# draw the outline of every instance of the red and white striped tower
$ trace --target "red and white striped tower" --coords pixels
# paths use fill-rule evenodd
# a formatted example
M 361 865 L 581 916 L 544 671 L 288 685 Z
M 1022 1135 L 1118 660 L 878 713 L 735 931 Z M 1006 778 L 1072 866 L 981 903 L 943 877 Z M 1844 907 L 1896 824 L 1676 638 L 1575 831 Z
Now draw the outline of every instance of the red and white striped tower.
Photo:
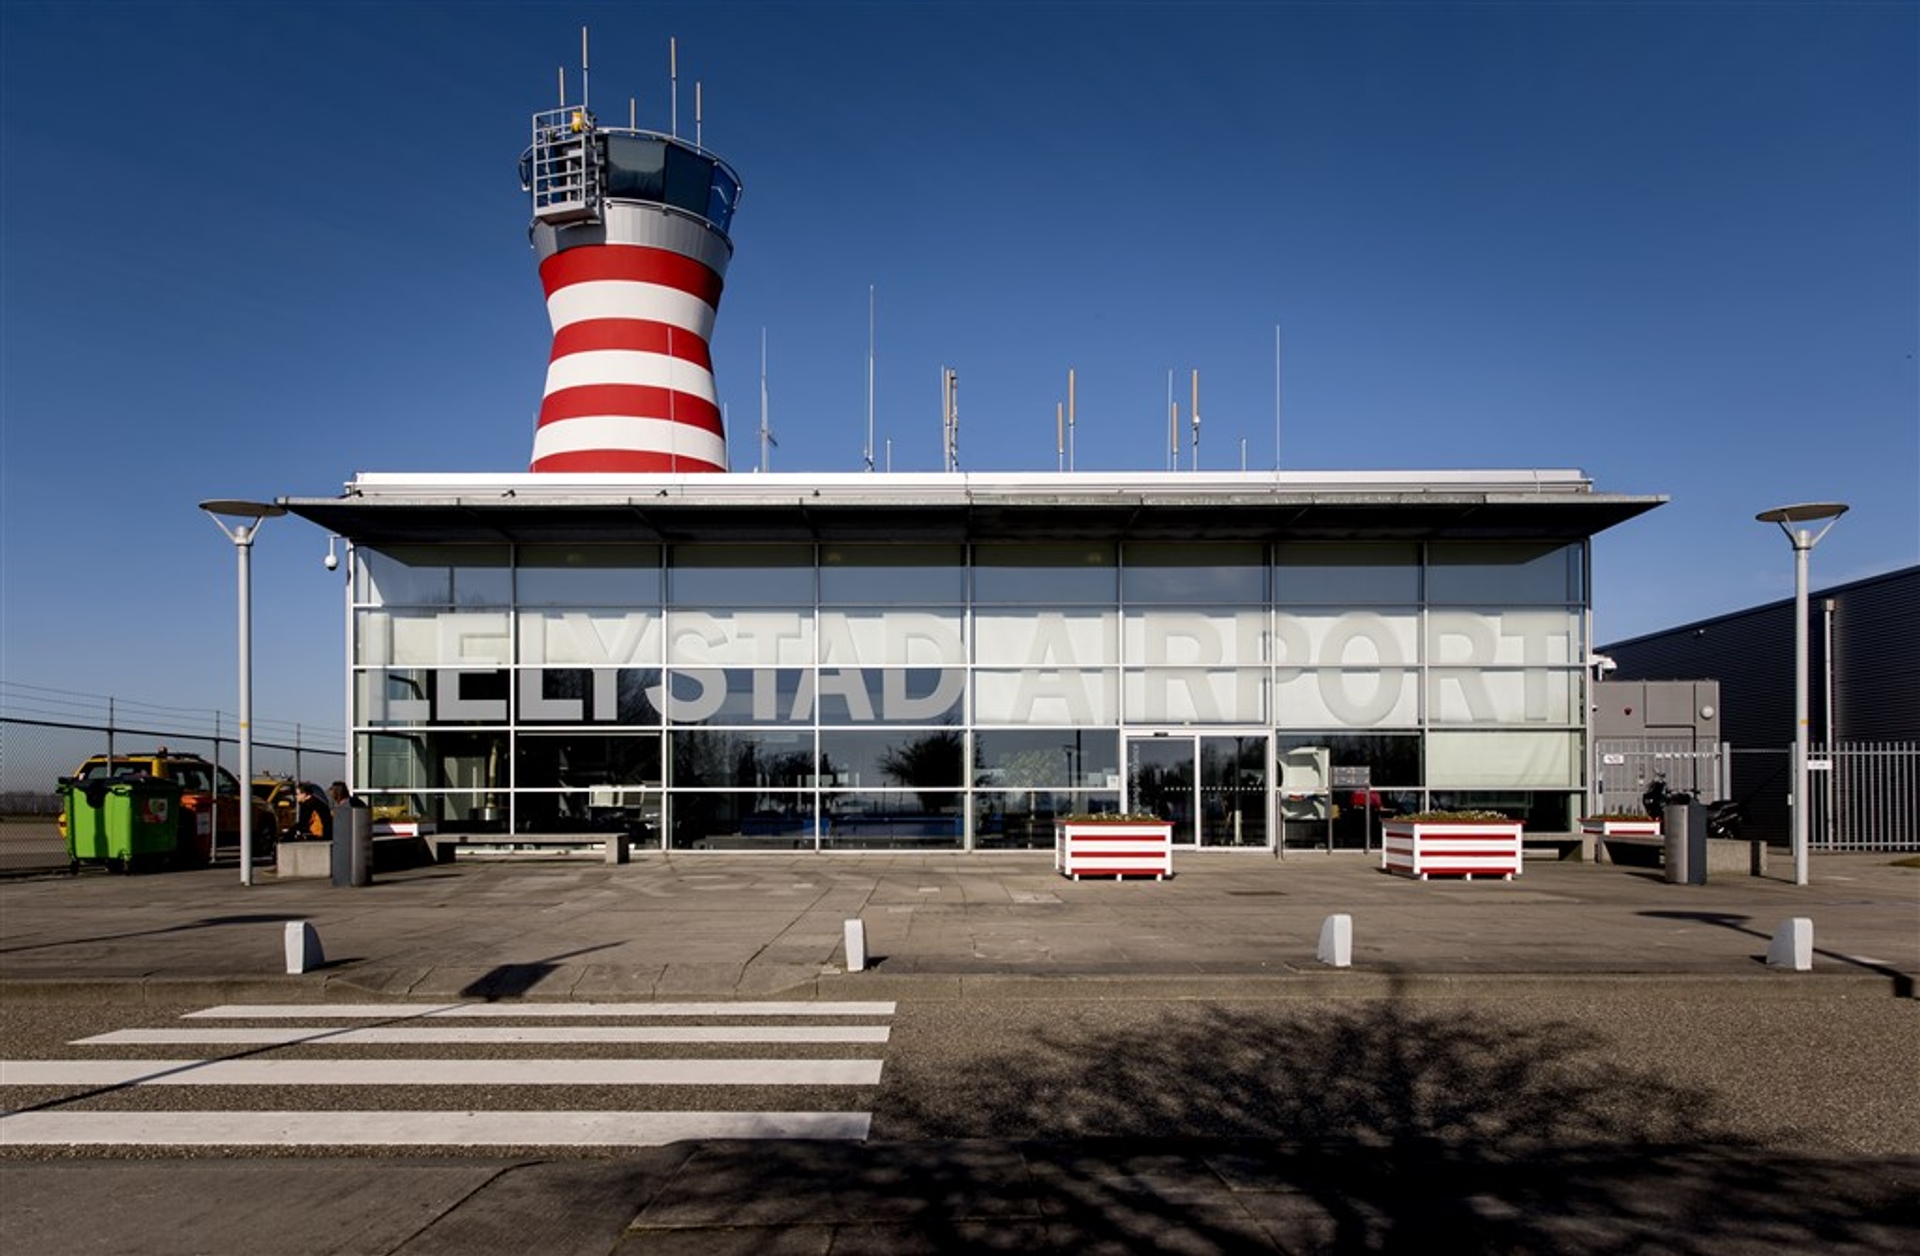
M 532 238 L 554 336 L 530 469 L 536 472 L 724 472 L 728 467 L 726 440 L 708 346 L 732 246 L 728 231 L 741 188 L 727 163 L 676 136 L 632 129 L 602 128 L 585 107 L 535 114 L 532 145 L 522 160 L 522 179 L 533 200 Z

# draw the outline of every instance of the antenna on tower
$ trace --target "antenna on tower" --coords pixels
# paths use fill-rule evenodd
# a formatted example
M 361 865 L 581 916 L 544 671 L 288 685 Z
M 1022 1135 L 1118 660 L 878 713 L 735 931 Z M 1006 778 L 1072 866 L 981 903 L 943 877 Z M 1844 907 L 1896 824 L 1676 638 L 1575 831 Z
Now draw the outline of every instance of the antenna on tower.
M 1069 385 L 1067 407 L 1067 469 L 1072 472 L 1075 468 L 1075 374 L 1074 369 L 1069 367 Z
M 581 29 L 582 91 L 582 106 L 583 110 L 590 108 L 589 79 L 588 29 L 583 25 Z
M 1192 372 L 1191 395 L 1191 449 L 1190 470 L 1199 471 L 1198 454 L 1200 444 L 1201 422 L 1198 398 L 1199 382 L 1199 373 L 1196 367 Z
M 943 366 L 941 370 L 942 376 L 942 398 L 944 470 L 951 472 L 958 470 L 958 415 L 957 402 L 958 380 L 957 371 Z
M 566 105 L 566 93 L 564 65 L 558 68 L 558 107 L 564 109 Z
M 867 363 L 867 434 L 863 455 L 866 471 L 871 472 L 875 470 L 874 423 L 875 390 L 874 385 L 875 359 L 875 311 L 876 305 L 875 286 L 870 284 L 869 297 L 869 341 Z
M 700 80 L 696 80 L 695 89 L 695 120 L 696 124 L 695 147 L 702 147 L 703 108 L 702 97 L 702 84 Z
M 1274 423 L 1274 453 L 1273 468 L 1276 473 L 1280 469 L 1281 427 L 1281 325 L 1275 324 L 1275 400 Z
M 763 326 L 762 337 L 760 392 L 760 471 L 770 471 L 770 450 L 778 446 L 769 425 L 769 399 L 767 379 L 767 348 L 766 331 Z
M 677 139 L 677 37 L 670 37 L 670 94 L 671 98 L 670 115 L 670 134 Z
M 1173 370 L 1169 369 L 1167 375 L 1167 396 L 1169 435 L 1167 470 L 1177 470 L 1179 449 L 1178 416 L 1177 404 L 1173 396 Z
M 1065 471 L 1065 441 L 1064 408 L 1063 403 L 1056 402 L 1056 445 L 1057 471 Z

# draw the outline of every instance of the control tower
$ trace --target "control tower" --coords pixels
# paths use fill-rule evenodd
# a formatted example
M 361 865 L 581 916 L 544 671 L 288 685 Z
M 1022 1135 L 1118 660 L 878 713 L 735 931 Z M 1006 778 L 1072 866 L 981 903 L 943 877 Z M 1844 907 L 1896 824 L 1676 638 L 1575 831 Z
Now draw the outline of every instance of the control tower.
M 530 466 L 534 472 L 725 472 L 728 468 L 726 439 L 708 347 L 732 246 L 728 231 L 742 185 L 726 162 L 677 136 L 642 130 L 602 127 L 585 105 L 538 112 L 532 119 L 532 143 L 520 161 L 523 186 L 532 198 L 532 236 L 554 338 Z

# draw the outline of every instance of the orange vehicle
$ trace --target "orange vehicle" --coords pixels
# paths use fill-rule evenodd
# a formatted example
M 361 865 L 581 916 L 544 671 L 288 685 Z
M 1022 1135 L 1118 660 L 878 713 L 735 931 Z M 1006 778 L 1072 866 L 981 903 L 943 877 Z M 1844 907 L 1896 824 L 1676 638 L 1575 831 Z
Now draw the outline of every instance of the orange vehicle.
M 178 850 L 187 861 L 204 863 L 225 855 L 238 856 L 242 790 L 235 775 L 198 755 L 161 750 L 89 757 L 71 777 L 76 785 L 105 778 L 144 775 L 167 780 L 182 788 Z M 273 857 L 278 829 L 274 808 L 268 799 L 252 795 L 253 825 L 253 853 L 256 859 Z M 58 823 L 63 841 L 66 836 L 66 817 L 62 813 Z

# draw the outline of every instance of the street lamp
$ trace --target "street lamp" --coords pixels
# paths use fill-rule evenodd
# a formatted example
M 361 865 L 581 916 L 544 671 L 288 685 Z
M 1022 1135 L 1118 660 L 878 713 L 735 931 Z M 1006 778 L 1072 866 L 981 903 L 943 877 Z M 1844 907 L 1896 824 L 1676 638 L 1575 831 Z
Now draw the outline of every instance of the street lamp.
M 238 801 L 240 874 L 243 887 L 252 885 L 253 826 L 252 793 L 250 550 L 259 527 L 265 519 L 286 514 L 284 506 L 243 500 L 215 499 L 198 503 L 236 547 L 238 573 L 238 606 L 239 730 L 238 734 L 240 793 Z M 217 805 L 213 829 L 218 828 Z
M 1850 508 L 1846 504 L 1827 502 L 1789 505 L 1758 513 L 1756 520 L 1778 524 L 1795 551 L 1795 682 L 1795 742 L 1793 754 L 1792 846 L 1795 885 L 1808 885 L 1808 847 L 1810 820 L 1808 802 L 1808 554 L 1838 518 Z M 1817 532 L 1802 525 L 1824 522 Z

